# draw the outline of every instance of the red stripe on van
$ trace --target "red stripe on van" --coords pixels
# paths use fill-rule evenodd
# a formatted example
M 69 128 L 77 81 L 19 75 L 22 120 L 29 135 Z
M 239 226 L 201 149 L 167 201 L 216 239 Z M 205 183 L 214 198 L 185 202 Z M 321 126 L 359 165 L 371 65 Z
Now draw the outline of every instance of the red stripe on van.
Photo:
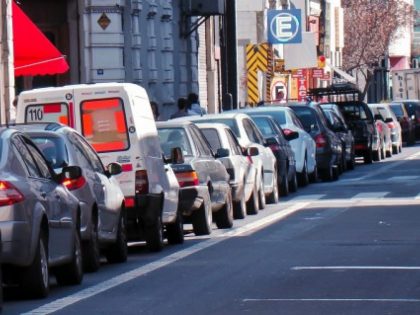
M 44 113 L 60 113 L 61 111 L 61 104 L 45 104 L 43 108 Z
M 116 125 L 118 133 L 124 133 L 126 132 L 126 128 L 125 124 L 124 113 L 121 111 L 115 112 L 115 117 Z
M 93 135 L 93 122 L 92 115 L 88 114 L 83 114 L 83 122 L 82 120 L 83 126 L 83 133 L 85 137 L 88 137 Z
M 125 149 L 125 143 L 121 141 L 113 141 L 115 142 L 97 143 L 91 143 L 94 148 L 97 152 L 112 151 L 122 150 Z
M 73 102 L 69 102 L 69 126 L 73 128 L 74 128 L 74 106 Z
M 105 109 L 114 108 L 119 106 L 119 100 L 117 99 L 101 99 L 99 100 L 85 101 L 83 104 L 83 110 L 88 111 L 101 109 Z

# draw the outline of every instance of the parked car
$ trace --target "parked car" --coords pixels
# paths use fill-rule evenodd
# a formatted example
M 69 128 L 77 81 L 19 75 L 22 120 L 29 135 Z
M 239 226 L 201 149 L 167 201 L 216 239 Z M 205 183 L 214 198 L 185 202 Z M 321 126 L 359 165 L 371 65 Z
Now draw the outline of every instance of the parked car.
M 365 164 L 371 164 L 375 155 L 377 155 L 379 151 L 378 142 L 378 135 L 373 116 L 367 104 L 361 101 L 339 101 L 341 102 L 336 102 L 345 118 L 347 124 L 351 130 L 355 139 L 355 152 L 356 156 L 363 157 Z
M 165 167 L 154 118 L 146 90 L 137 84 L 125 83 L 98 83 L 94 84 L 81 84 L 28 90 L 21 93 L 18 98 L 16 123 L 53 122 L 66 124 L 80 132 L 98 153 L 105 166 L 114 161 L 121 164 L 123 172 L 116 177 L 124 194 L 127 223 L 127 237 L 129 241 L 145 241 L 150 251 L 160 251 L 164 244 L 164 229 L 178 225 L 178 196 L 176 192 L 179 186 L 174 186 Z
M 100 251 L 102 250 L 109 262 L 125 262 L 127 258 L 127 241 L 125 203 L 124 196 L 115 177 L 123 171 L 119 163 L 112 162 L 105 169 L 97 153 L 77 131 L 65 125 L 56 123 L 44 123 L 42 124 L 32 124 L 18 125 L 14 127 L 22 131 L 32 139 L 44 155 L 52 168 L 58 173 L 66 166 L 76 165 L 82 167 L 82 176 L 79 181 L 67 187 L 79 201 L 81 212 L 80 232 L 82 241 L 83 262 L 86 271 L 97 271 L 100 266 Z
M 378 155 L 378 159 L 384 159 L 392 156 L 392 148 L 391 131 L 389 127 L 381 113 L 375 105 L 376 104 L 367 104 L 373 113 L 376 126 L 379 135 L 380 143 L 380 155 Z
M 83 180 L 80 166 L 64 166 L 59 174 L 54 173 L 45 158 L 33 142 L 26 136 L 17 130 L 8 128 L 0 128 L 0 172 L 1 176 L 0 185 L 0 206 L 1 210 L 0 229 L 2 237 L 1 254 L 4 281 L 6 285 L 17 285 L 21 288 L 20 292 L 33 297 L 45 297 L 49 291 L 49 275 L 50 269 L 55 274 L 58 284 L 80 284 L 83 278 L 83 272 L 80 233 L 80 206 L 78 200 L 67 188 Z
M 295 112 L 305 129 L 313 138 L 316 144 L 316 157 L 318 174 L 320 175 L 322 179 L 328 181 L 338 179 L 342 161 L 342 155 L 343 157 L 341 141 L 337 135 L 328 128 L 328 124 L 322 111 L 318 104 L 307 105 L 300 103 L 289 103 L 288 106 Z
M 254 205 L 258 197 L 258 190 L 256 178 L 256 169 L 252 161 L 251 153 L 244 153 L 236 137 L 230 128 L 224 124 L 212 123 L 202 123 L 197 124 L 209 143 L 212 149 L 216 154 L 218 160 L 222 162 L 230 176 L 230 184 L 232 191 L 232 195 L 234 210 L 234 219 L 242 219 L 246 216 L 247 210 L 247 204 Z M 252 151 L 254 155 L 258 154 L 258 149 L 252 146 L 248 151 Z
M 399 123 L 400 123 L 402 131 L 402 140 L 408 145 L 413 145 L 415 142 L 415 126 L 413 118 L 415 117 L 410 117 L 403 103 L 399 102 L 400 101 L 395 101 L 390 104 L 391 109 L 394 113 L 397 118 Z
M 218 228 L 230 228 L 233 224 L 233 210 L 231 189 L 229 183 L 229 175 L 225 167 L 220 161 L 216 159 L 209 144 L 200 130 L 195 124 L 187 121 L 182 121 L 172 120 L 168 122 L 158 122 L 157 124 L 160 141 L 165 157 L 171 157 L 172 167 L 178 180 L 180 188 L 179 193 L 179 211 L 181 211 L 184 219 L 192 222 L 194 233 L 197 235 L 206 235 L 211 233 L 213 218 Z M 182 156 L 175 161 L 173 157 L 174 153 L 177 148 Z
M 250 115 L 250 116 L 259 128 L 265 139 L 276 158 L 278 167 L 278 182 L 280 195 L 285 196 L 289 195 L 289 191 L 296 192 L 298 184 L 297 179 L 295 155 L 290 145 L 289 141 L 293 140 L 299 137 L 298 132 L 291 132 L 285 135 L 280 125 L 269 115 Z M 276 141 L 272 141 L 273 137 Z M 289 181 L 291 184 L 289 187 Z
M 283 131 L 286 136 L 295 132 L 299 134 L 298 138 L 289 141 L 292 149 L 295 155 L 296 165 L 295 166 L 298 178 L 298 182 L 300 186 L 306 186 L 311 181 L 315 181 L 317 177 L 316 158 L 316 152 L 315 143 L 311 136 L 305 131 L 300 121 L 294 112 L 294 111 L 287 107 L 281 106 L 261 106 L 261 107 L 241 109 L 236 112 L 242 112 L 249 115 L 268 115 L 274 119 L 282 127 Z M 293 187 L 293 182 L 289 182 L 289 186 Z
M 410 118 L 414 121 L 415 129 L 415 136 L 416 140 L 420 140 L 420 100 L 400 100 L 397 102 L 399 102 L 403 103 L 408 114 Z
M 370 105 L 376 107 L 378 111 L 384 119 L 389 129 L 390 129 L 392 146 L 392 154 L 396 154 L 402 151 L 402 131 L 401 126 L 396 116 L 392 110 L 390 104 L 381 103 L 379 104 L 372 104 Z
M 342 143 L 342 147 L 343 155 L 344 159 L 342 163 L 343 168 L 353 170 L 355 166 L 355 142 L 354 137 L 352 132 L 346 123 L 345 119 L 337 105 L 333 103 L 322 103 L 318 105 L 320 105 L 322 109 L 329 124 L 329 128 L 337 134 L 340 139 Z
M 225 112 L 227 113 L 207 115 L 200 117 L 194 116 L 180 119 L 192 120 L 197 123 L 208 122 L 212 122 L 223 123 L 229 126 L 237 137 L 240 144 L 245 150 L 251 147 L 257 147 L 259 154 L 252 157 L 252 159 L 257 169 L 257 181 L 259 189 L 259 208 L 262 209 L 266 206 L 266 198 L 268 203 L 277 203 L 279 196 L 277 181 L 277 163 L 275 157 L 257 126 L 249 116 L 243 113 Z M 251 207 L 251 213 L 258 211 Z

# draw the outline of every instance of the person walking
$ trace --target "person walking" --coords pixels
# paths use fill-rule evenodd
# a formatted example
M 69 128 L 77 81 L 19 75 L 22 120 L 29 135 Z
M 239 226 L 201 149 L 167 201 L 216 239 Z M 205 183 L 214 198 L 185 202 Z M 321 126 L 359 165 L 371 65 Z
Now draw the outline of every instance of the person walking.
M 188 104 L 188 100 L 185 98 L 179 98 L 177 102 L 178 110 L 178 111 L 171 115 L 170 118 L 170 119 L 187 116 L 189 115 L 187 111 Z
M 188 109 L 188 115 L 202 115 L 206 114 L 206 110 L 200 106 L 199 102 L 199 98 L 197 94 L 195 93 L 190 93 L 188 96 L 188 104 L 189 102 Z
M 159 112 L 158 105 L 156 102 L 152 101 L 150 103 L 153 114 L 155 121 L 158 121 L 160 116 Z

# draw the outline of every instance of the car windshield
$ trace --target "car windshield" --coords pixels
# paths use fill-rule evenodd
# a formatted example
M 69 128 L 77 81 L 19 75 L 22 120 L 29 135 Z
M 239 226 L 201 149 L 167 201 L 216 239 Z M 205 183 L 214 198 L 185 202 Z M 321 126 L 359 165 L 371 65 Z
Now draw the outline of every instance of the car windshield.
M 269 119 L 268 119 L 265 117 L 252 117 L 253 120 L 256 124 L 260 130 L 263 135 L 264 136 L 268 136 L 277 134 L 273 127 L 270 123 Z
M 278 111 L 275 110 L 271 111 L 267 111 L 251 112 L 249 114 L 251 117 L 255 115 L 267 115 L 271 116 L 274 120 L 276 120 L 278 124 L 282 125 L 286 124 L 286 119 L 284 111 Z
M 221 118 L 217 119 L 199 119 L 201 120 L 194 122 L 198 124 L 201 123 L 205 123 L 209 122 L 214 123 L 221 123 L 226 125 L 230 127 L 236 136 L 238 137 L 240 136 L 238 127 L 236 122 L 235 119 L 231 118 Z
M 216 129 L 210 128 L 200 128 L 205 137 L 209 143 L 211 147 L 214 152 L 217 152 L 218 149 L 222 148 L 222 145 L 220 140 L 219 135 Z
M 62 138 L 58 137 L 43 136 L 39 135 L 34 136 L 30 135 L 31 138 L 43 154 L 46 159 L 50 164 L 53 169 L 59 169 L 69 164 L 69 159 L 68 154 L 64 140 Z
M 158 131 L 161 146 L 165 156 L 170 156 L 173 148 L 179 147 L 183 152 L 184 156 L 191 156 L 192 152 L 191 147 L 189 143 L 187 134 L 185 128 L 159 128 Z

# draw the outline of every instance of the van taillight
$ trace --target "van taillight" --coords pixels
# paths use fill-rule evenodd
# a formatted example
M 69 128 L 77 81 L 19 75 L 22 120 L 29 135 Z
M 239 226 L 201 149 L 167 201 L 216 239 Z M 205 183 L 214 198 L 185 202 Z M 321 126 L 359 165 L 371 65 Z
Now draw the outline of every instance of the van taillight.
M 68 190 L 75 190 L 80 188 L 84 186 L 86 182 L 86 179 L 82 176 L 78 177 L 80 178 L 74 179 L 69 179 L 65 178 L 62 183 Z
M 322 148 L 326 146 L 327 142 L 327 140 L 324 134 L 320 133 L 322 134 L 318 134 L 315 138 L 316 146 L 318 148 Z
M 149 191 L 149 187 L 147 171 L 145 170 L 138 170 L 140 171 L 136 171 L 135 184 L 135 190 L 136 194 L 147 194 Z
M 6 181 L 0 181 L 0 206 L 12 205 L 13 204 L 20 202 L 24 200 L 24 196 L 21 194 L 19 190 L 10 183 Z
M 197 174 L 195 171 L 186 171 L 184 172 L 176 172 L 175 174 L 176 176 L 180 187 L 193 186 L 195 186 L 199 184 L 199 182 Z

